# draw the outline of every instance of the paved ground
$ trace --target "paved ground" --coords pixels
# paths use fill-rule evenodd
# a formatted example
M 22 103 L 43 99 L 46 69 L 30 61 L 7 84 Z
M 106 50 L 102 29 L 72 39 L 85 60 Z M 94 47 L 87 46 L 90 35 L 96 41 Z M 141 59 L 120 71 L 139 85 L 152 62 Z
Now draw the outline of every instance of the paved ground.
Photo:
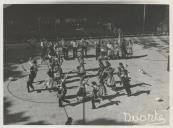
M 108 96 L 99 104 L 97 104 L 97 109 L 91 109 L 91 101 L 87 101 L 85 105 L 85 110 L 86 124 L 117 125 L 162 124 L 169 124 L 169 74 L 167 71 L 167 59 L 169 47 L 169 37 L 165 36 L 151 36 L 149 37 L 132 37 L 135 42 L 134 49 L 134 57 L 126 60 L 123 59 L 119 60 L 112 60 L 110 61 L 113 67 L 117 70 L 118 63 L 121 62 L 128 65 L 128 69 L 132 78 L 131 85 L 133 96 L 128 97 L 124 89 L 120 87 L 116 89 L 107 88 L 108 90 Z M 4 76 L 4 124 L 54 124 L 56 125 L 65 123 L 67 117 L 66 117 L 64 109 L 58 107 L 58 100 L 55 92 L 49 92 L 48 90 L 44 90 L 41 92 L 37 92 L 27 93 L 26 86 L 27 74 L 22 71 L 21 65 L 27 66 L 25 61 L 25 57 L 27 54 L 27 49 L 23 50 L 21 54 L 18 49 L 11 54 L 5 55 Z M 71 78 L 69 78 L 67 85 L 68 89 L 67 98 L 73 103 L 65 106 L 68 115 L 73 118 L 73 124 L 82 124 L 83 114 L 83 107 L 82 103 L 77 103 L 75 97 L 79 83 L 79 78 L 74 74 L 70 74 Z M 44 87 L 40 84 L 36 81 L 44 81 L 47 77 L 46 73 L 47 69 L 47 65 L 41 65 L 36 79 L 34 85 L 38 90 Z M 88 69 L 87 74 L 91 75 L 96 73 L 95 69 L 99 66 L 93 57 L 86 58 L 86 69 Z M 73 70 L 76 66 L 77 62 L 74 60 L 68 60 L 63 63 L 63 69 L 65 72 Z M 8 77 L 12 76 L 15 77 L 16 81 L 9 82 Z M 89 52 L 90 56 L 94 54 L 94 51 L 92 48 Z M 138 69 L 142 69 L 148 74 L 142 74 Z M 96 77 L 92 77 L 89 81 L 96 80 Z M 89 92 L 91 87 L 86 87 Z M 24 62 L 20 62 L 22 56 Z M 160 102 L 155 99 L 161 98 Z

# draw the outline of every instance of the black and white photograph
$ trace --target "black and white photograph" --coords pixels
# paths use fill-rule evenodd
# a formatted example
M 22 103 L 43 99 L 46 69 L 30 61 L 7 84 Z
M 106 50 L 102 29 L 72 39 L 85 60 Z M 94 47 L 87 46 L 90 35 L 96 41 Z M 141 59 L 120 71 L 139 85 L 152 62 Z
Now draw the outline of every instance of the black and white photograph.
M 3 92 L 2 96 L 3 102 L 3 125 L 58 125 L 94 125 L 105 126 L 109 125 L 118 126 L 131 126 L 135 125 L 140 126 L 170 126 L 170 68 L 170 4 L 158 3 L 151 4 L 149 3 L 115 3 L 84 3 L 80 2 L 52 3 L 29 3 L 27 4 L 10 4 L 3 3 L 3 56 L 3 65 L 2 69 L 3 75 Z

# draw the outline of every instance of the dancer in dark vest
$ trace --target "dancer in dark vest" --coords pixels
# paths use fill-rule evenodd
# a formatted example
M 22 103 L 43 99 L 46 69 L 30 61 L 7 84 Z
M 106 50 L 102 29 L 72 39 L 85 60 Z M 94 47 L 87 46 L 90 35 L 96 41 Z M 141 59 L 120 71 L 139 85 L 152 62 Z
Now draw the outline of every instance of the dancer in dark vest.
M 35 59 L 32 63 L 31 67 L 30 68 L 30 72 L 27 83 L 27 88 L 28 92 L 31 92 L 30 88 L 32 88 L 32 91 L 34 91 L 34 88 L 33 83 L 38 71 L 37 64 L 36 60 Z

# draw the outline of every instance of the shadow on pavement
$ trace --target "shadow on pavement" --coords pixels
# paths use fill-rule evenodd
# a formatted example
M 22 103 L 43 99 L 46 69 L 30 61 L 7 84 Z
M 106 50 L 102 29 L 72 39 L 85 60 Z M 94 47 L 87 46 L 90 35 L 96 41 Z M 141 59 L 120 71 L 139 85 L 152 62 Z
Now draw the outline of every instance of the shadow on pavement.
M 139 86 L 145 86 L 143 85 L 153 86 L 149 84 L 142 82 L 144 83 L 141 83 L 130 85 L 130 88 L 133 88 Z M 112 88 L 113 91 L 120 91 L 126 88 L 122 87 L 124 86 L 120 87 Z
M 88 78 L 95 77 L 98 75 L 96 74 L 89 74 L 85 76 L 85 78 L 90 77 Z M 76 75 L 70 76 L 69 75 L 67 79 L 78 77 L 80 77 L 78 74 Z
M 86 71 L 98 71 L 100 69 L 98 68 L 93 68 L 89 69 L 86 69 Z
M 87 56 L 83 58 L 95 58 L 97 56 L 95 55 L 87 55 Z
M 133 56 L 129 56 L 125 58 L 121 57 L 113 59 L 108 59 L 111 60 L 115 60 L 128 59 L 135 59 L 144 57 L 148 56 L 146 53 L 145 55 Z
M 72 99 L 77 97 L 76 93 L 75 95 L 69 95 L 65 96 L 65 99 Z
M 78 88 L 80 86 L 68 86 L 70 87 L 65 87 L 68 89 Z
M 9 64 L 4 66 L 4 70 L 3 75 L 4 73 L 4 79 L 3 77 L 4 81 L 8 80 L 9 77 L 13 77 L 17 80 L 19 78 L 25 77 L 27 75 L 24 75 L 22 71 L 17 70 L 18 67 L 13 65 L 14 64 Z
M 148 56 L 146 53 L 145 55 L 133 56 L 126 57 L 126 59 L 135 59 L 144 57 Z
M 127 94 L 123 93 L 117 92 L 117 93 L 112 95 L 102 96 L 103 101 L 104 100 L 108 99 L 111 100 L 117 97 L 123 96 Z
M 149 38 L 139 38 L 140 42 L 136 42 L 138 43 L 136 44 L 143 45 L 143 48 L 146 49 L 153 48 L 157 48 L 161 50 L 168 51 L 169 49 L 169 47 L 167 47 L 169 44 L 168 43 L 169 41 L 166 42 L 168 45 L 166 47 L 162 45 L 157 42 L 157 40 L 152 39 L 154 38 L 147 39 Z M 160 40 L 164 42 L 166 41 L 162 40 Z M 157 36 L 156 38 L 158 38 Z
M 17 70 L 18 66 L 15 66 L 23 63 L 24 63 L 28 61 L 30 56 L 31 56 L 31 52 L 33 53 L 32 51 L 31 51 L 27 48 L 17 48 L 17 47 L 14 49 L 10 49 L 6 51 L 5 50 L 3 55 L 4 57 L 3 64 L 4 64 L 3 68 L 5 69 L 3 69 L 4 73 L 3 71 L 4 77 L 4 81 L 6 81 L 9 77 L 13 77 L 18 78 L 24 77 L 24 74 L 23 76 L 22 71 Z M 37 55 L 37 52 L 34 52 L 34 56 L 35 55 Z
M 146 93 L 148 96 L 150 94 L 150 90 L 144 90 L 146 91 L 141 90 L 143 91 L 138 91 L 135 93 L 131 95 L 134 96 L 138 96 L 138 95 Z
M 25 112 L 10 113 L 9 109 L 11 108 L 13 104 L 11 103 L 13 102 L 9 101 L 6 97 L 4 97 L 3 102 L 4 103 L 3 106 L 4 110 L 3 108 L 3 120 L 4 118 L 3 123 L 5 125 L 10 125 L 14 124 L 13 125 L 17 123 L 25 122 L 29 122 L 31 118 L 32 117 L 26 116 L 25 117 Z M 44 124 L 48 124 L 43 121 L 39 121 L 37 122 L 26 123 L 26 125 L 29 124 L 37 125 Z
M 80 81 L 80 79 L 76 79 L 72 80 L 67 80 L 66 83 L 70 83 Z
M 129 122 L 118 121 L 110 119 L 100 118 L 101 119 L 97 119 L 90 121 L 85 121 L 85 125 L 137 125 L 135 123 Z M 83 120 L 78 120 L 74 122 L 74 125 L 84 125 L 83 122 Z
M 24 112 L 12 113 L 10 113 L 9 108 L 13 105 L 12 102 L 7 100 L 7 98 L 4 98 L 4 107 L 3 105 L 4 109 L 3 111 L 4 119 L 4 125 L 11 124 L 15 124 L 15 123 L 28 121 L 30 118 L 31 117 L 25 116 L 24 117 Z
M 107 103 L 99 106 L 97 107 L 98 109 L 104 107 L 110 106 L 111 105 L 115 105 L 113 104 L 118 105 L 120 105 L 118 104 L 122 102 L 119 101 L 111 101 Z
M 51 124 L 44 122 L 46 121 L 36 121 L 38 122 L 33 122 L 27 123 L 24 125 L 49 125 Z
M 114 101 L 110 101 L 113 99 L 120 96 L 127 95 L 125 93 L 121 93 L 117 92 L 116 94 L 105 96 L 100 97 L 104 100 L 108 100 L 112 103 L 110 105 L 110 103 L 107 105 L 106 106 L 115 104 L 118 105 L 119 105 L 120 101 L 115 101 L 117 102 Z M 65 105 L 68 106 L 75 106 L 80 104 L 84 102 L 82 100 L 80 101 L 69 104 Z M 77 97 L 77 95 L 69 95 L 64 97 L 67 99 L 72 99 Z M 85 102 L 87 102 L 91 101 L 92 97 L 90 96 L 86 96 L 85 98 Z M 103 106 L 104 108 L 104 105 Z

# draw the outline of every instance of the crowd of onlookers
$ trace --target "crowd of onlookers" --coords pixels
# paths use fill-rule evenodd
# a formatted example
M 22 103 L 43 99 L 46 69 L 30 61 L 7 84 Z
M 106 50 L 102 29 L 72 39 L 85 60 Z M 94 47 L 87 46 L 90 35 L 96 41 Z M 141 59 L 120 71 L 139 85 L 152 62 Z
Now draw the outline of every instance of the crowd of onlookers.
M 108 57 L 108 59 L 114 59 L 125 58 L 133 55 L 133 42 L 131 39 L 127 40 L 124 38 L 109 40 L 100 39 L 95 41 L 90 39 L 81 38 L 80 40 L 72 39 L 70 42 L 68 39 L 68 41 L 63 38 L 57 41 L 47 41 L 46 39 L 42 39 L 40 44 L 42 51 L 42 57 L 50 54 L 51 55 L 63 56 L 65 58 L 63 59 L 75 58 L 79 55 L 77 54 L 82 54 L 82 56 L 86 57 L 89 55 L 88 52 L 90 49 L 94 47 L 96 59 L 98 58 L 98 56 L 102 54 L 104 56 Z M 71 54 L 72 52 L 72 56 L 71 58 Z

